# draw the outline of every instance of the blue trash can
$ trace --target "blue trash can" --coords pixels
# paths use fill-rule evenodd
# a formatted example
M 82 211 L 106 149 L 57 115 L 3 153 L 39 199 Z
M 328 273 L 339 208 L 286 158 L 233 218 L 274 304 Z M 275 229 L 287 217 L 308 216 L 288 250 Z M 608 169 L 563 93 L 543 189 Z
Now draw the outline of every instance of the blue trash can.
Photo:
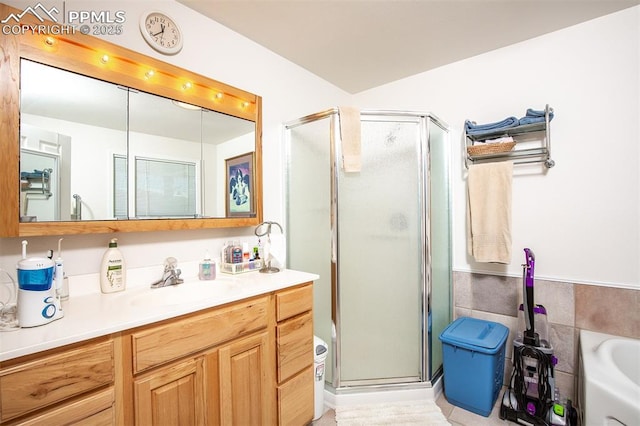
M 461 317 L 447 326 L 439 336 L 443 344 L 444 391 L 449 402 L 464 409 L 486 417 L 490 415 L 503 383 L 506 341 L 510 330 L 503 325 L 495 322 L 466 317 Z

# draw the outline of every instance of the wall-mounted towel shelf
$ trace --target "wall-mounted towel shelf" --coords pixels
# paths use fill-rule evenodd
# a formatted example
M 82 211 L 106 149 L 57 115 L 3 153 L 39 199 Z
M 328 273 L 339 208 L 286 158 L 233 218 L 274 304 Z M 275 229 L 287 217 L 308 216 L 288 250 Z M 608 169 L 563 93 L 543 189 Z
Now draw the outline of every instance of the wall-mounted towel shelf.
M 48 198 L 52 196 L 51 189 L 51 184 L 50 180 L 53 169 L 38 170 L 34 170 L 31 172 L 26 172 L 24 171 L 20 173 L 20 181 L 21 191 L 32 194 L 41 194 Z
M 465 166 L 468 168 L 470 164 L 509 160 L 514 162 L 514 164 L 527 164 L 542 163 L 548 168 L 554 167 L 555 163 L 551 158 L 550 135 L 550 115 L 554 110 L 546 104 L 544 112 L 544 121 L 528 124 L 517 125 L 517 126 L 493 131 L 489 131 L 471 135 L 467 133 L 466 125 L 464 130 L 465 148 Z M 516 143 L 514 149 L 508 151 L 483 154 L 470 154 L 468 148 L 486 143 L 482 141 L 495 139 L 503 137 L 511 137 Z M 538 142 L 533 148 L 529 142 Z M 522 144 L 522 148 L 518 149 L 518 144 Z

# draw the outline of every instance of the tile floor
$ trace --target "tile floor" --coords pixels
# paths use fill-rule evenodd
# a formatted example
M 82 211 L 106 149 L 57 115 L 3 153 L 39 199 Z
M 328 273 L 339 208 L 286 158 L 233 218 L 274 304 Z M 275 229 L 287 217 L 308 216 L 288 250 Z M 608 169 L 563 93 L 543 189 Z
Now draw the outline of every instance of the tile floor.
M 436 402 L 452 426 L 504 426 L 516 424 L 499 419 L 499 415 L 500 405 L 502 397 L 502 390 L 489 417 L 484 417 L 468 411 L 449 403 L 443 393 L 439 397 Z M 314 426 L 336 426 L 335 410 L 329 410 L 319 419 L 311 423 Z

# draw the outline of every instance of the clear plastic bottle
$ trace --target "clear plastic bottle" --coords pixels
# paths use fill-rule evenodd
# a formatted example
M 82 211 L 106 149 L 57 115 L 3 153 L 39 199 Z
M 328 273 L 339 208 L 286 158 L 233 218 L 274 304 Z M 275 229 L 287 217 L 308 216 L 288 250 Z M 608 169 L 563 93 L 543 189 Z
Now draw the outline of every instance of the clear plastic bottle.
M 208 250 L 205 255 L 204 259 L 199 265 L 199 280 L 215 280 L 216 276 L 216 266 L 215 262 L 211 259 Z
M 222 247 L 221 250 L 220 257 L 220 261 L 223 263 L 229 263 L 227 259 L 228 247 L 228 242 L 225 242 Z
M 242 247 L 240 243 L 236 241 L 233 245 L 232 252 L 232 263 L 242 263 L 243 261 L 243 252 Z
M 249 262 L 251 258 L 251 253 L 249 250 L 249 245 L 247 242 L 243 242 L 242 244 L 243 256 L 243 263 Z

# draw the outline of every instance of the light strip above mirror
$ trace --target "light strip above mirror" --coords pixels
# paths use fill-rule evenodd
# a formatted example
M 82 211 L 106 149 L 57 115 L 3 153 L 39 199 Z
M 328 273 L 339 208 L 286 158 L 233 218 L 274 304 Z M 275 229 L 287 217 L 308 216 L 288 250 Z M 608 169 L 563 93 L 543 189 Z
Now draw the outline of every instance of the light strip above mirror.
M 174 89 L 178 92 L 182 92 L 186 98 L 180 100 L 186 103 L 223 112 L 230 112 L 219 109 L 233 109 L 233 115 L 239 115 L 249 119 L 253 118 L 242 116 L 247 112 L 250 116 L 255 109 L 255 95 L 241 93 L 237 90 L 229 90 L 227 85 L 189 73 L 181 75 L 173 70 L 168 69 L 157 64 L 151 64 L 117 55 L 102 48 L 97 48 L 67 37 L 46 35 L 41 37 L 41 49 L 51 54 L 72 53 L 81 61 L 101 67 L 102 72 L 106 71 L 116 74 L 126 73 L 127 77 L 136 76 L 140 81 L 141 85 L 133 86 L 128 78 L 128 85 L 140 90 L 145 90 L 144 85 L 151 83 Z M 207 105 L 201 105 L 203 99 Z M 175 98 L 175 92 L 170 97 Z M 95 39 L 91 39 L 94 45 Z

